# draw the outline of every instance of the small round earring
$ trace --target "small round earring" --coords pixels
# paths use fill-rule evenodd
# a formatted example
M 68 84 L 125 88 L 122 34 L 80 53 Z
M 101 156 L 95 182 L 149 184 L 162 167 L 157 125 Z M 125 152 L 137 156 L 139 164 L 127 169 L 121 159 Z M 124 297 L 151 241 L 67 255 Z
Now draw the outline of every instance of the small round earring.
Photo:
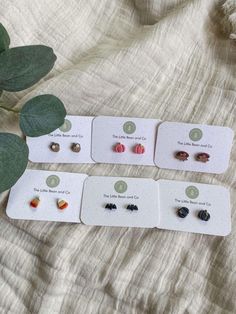
M 184 161 L 188 160 L 189 154 L 187 152 L 183 151 L 179 151 L 175 154 L 175 158 L 179 160 Z
M 40 202 L 40 198 L 39 197 L 35 197 L 35 198 L 31 200 L 30 205 L 31 207 L 36 208 L 38 207 Z
M 126 208 L 128 210 L 135 211 L 133 210 L 138 210 L 138 206 L 137 206 L 133 204 L 129 204 Z
M 200 210 L 198 214 L 198 216 L 201 220 L 206 221 L 208 221 L 210 219 L 210 215 L 208 211 L 206 210 Z
M 105 208 L 110 210 L 115 209 L 117 209 L 117 206 L 116 205 L 111 203 L 107 203 L 105 207 Z
M 78 153 L 79 153 L 81 149 L 81 145 L 78 143 L 72 143 L 71 148 L 72 151 Z
M 200 153 L 196 155 L 196 160 L 202 162 L 207 163 L 205 162 L 209 161 L 210 155 L 206 153 Z
M 54 152 L 59 152 L 60 150 L 60 145 L 58 143 L 52 142 L 50 145 L 50 149 Z
M 65 200 L 59 199 L 57 202 L 58 209 L 63 210 L 68 207 L 68 204 Z
M 134 147 L 133 152 L 137 154 L 144 154 L 145 152 L 145 147 L 141 144 L 136 144 Z
M 185 218 L 189 213 L 189 209 L 186 207 L 182 207 L 178 209 L 177 214 L 180 218 Z
M 115 151 L 113 152 L 122 153 L 125 151 L 125 145 L 121 144 L 122 143 L 117 143 L 114 147 L 113 149 Z

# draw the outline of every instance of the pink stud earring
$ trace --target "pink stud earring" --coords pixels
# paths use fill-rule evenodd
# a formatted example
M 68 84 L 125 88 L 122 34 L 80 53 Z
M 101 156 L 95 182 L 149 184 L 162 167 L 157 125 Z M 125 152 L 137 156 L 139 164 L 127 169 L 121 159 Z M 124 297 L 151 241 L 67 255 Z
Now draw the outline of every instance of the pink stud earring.
M 200 153 L 196 155 L 196 160 L 202 162 L 207 163 L 205 162 L 209 161 L 210 155 L 206 153 Z
M 189 154 L 187 152 L 183 151 L 179 151 L 175 154 L 175 158 L 181 161 L 185 161 L 188 160 Z
M 113 147 L 114 152 L 119 153 L 123 153 L 125 150 L 125 145 L 121 144 L 122 143 L 117 143 L 114 147 L 114 149 Z
M 141 144 L 136 144 L 134 147 L 133 152 L 137 154 L 144 154 L 145 152 L 145 147 Z

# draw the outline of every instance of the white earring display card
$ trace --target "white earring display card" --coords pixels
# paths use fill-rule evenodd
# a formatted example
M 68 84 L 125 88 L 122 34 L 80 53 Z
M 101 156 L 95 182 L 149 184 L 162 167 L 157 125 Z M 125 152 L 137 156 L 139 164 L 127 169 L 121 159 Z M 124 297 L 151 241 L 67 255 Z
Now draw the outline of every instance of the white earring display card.
M 81 221 L 85 224 L 91 225 L 110 226 L 141 227 L 152 228 L 158 225 L 159 219 L 158 192 L 156 188 L 156 181 L 150 179 L 146 179 L 110 177 L 89 177 L 85 180 L 81 213 Z
M 93 119 L 92 132 L 92 157 L 95 162 L 104 163 L 139 165 L 145 165 L 154 166 L 155 139 L 156 135 L 157 127 L 161 120 L 150 119 L 117 117 L 100 116 Z
M 224 173 L 228 167 L 233 138 L 233 130 L 227 127 L 192 124 L 171 122 L 164 122 L 158 127 L 155 156 L 155 164 L 161 168 L 201 172 L 212 173 Z
M 61 127 L 50 134 L 38 137 L 27 137 L 26 141 L 29 147 L 29 160 L 33 162 L 48 163 L 93 163 L 93 160 L 91 158 L 91 130 L 93 117 L 77 116 L 67 116 L 64 123 Z
M 79 223 L 81 219 L 79 219 L 84 181 L 88 175 L 82 174 L 34 170 L 27 170 L 24 174 L 13 187 L 10 192 L 6 213 L 11 218 L 18 219 L 51 221 L 72 222 Z
M 223 236 L 225 236 L 229 234 L 231 230 L 231 221 L 230 198 L 229 191 L 225 188 L 221 186 L 178 181 L 162 180 L 157 181 L 159 187 L 158 189 L 160 204 L 160 220 L 158 228 L 164 229 L 181 231 L 205 234 Z M 181 218 L 178 214 L 178 210 L 182 209 L 185 208 L 185 214 L 187 207 L 188 214 L 184 217 Z M 203 218 L 207 216 L 209 220 L 205 221 L 199 218 L 199 216 Z

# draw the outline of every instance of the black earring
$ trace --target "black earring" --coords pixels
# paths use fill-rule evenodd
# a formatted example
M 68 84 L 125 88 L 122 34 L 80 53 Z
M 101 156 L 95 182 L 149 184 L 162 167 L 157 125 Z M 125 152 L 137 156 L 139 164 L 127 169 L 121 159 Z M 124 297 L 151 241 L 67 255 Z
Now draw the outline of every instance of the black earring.
M 113 209 L 117 209 L 116 205 L 111 203 L 107 203 L 105 207 L 107 209 L 112 210 Z
M 210 219 L 210 215 L 208 211 L 206 210 L 200 210 L 198 214 L 198 216 L 201 220 L 206 221 L 208 221 Z
M 189 209 L 186 207 L 182 207 L 178 209 L 177 214 L 180 218 L 185 218 L 189 213 Z
M 127 209 L 133 211 L 134 210 L 138 210 L 138 207 L 137 206 L 133 204 L 129 204 L 127 207 Z

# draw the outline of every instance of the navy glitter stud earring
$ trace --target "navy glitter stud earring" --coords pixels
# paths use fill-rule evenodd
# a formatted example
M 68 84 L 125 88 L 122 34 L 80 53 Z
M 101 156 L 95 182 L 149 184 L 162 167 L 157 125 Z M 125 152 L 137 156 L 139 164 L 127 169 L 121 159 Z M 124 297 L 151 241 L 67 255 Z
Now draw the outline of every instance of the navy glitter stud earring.
M 129 204 L 126 208 L 128 209 L 126 210 L 132 210 L 130 211 L 138 210 L 138 207 L 137 206 L 133 204 Z
M 107 203 L 105 207 L 107 209 L 112 210 L 113 209 L 117 209 L 117 206 L 115 204 L 111 203 Z
M 208 211 L 206 210 L 200 210 L 198 214 L 198 216 L 201 220 L 206 221 L 208 221 L 210 219 L 210 215 Z
M 186 207 L 182 207 L 178 209 L 177 214 L 180 218 L 185 218 L 189 213 L 189 209 Z

